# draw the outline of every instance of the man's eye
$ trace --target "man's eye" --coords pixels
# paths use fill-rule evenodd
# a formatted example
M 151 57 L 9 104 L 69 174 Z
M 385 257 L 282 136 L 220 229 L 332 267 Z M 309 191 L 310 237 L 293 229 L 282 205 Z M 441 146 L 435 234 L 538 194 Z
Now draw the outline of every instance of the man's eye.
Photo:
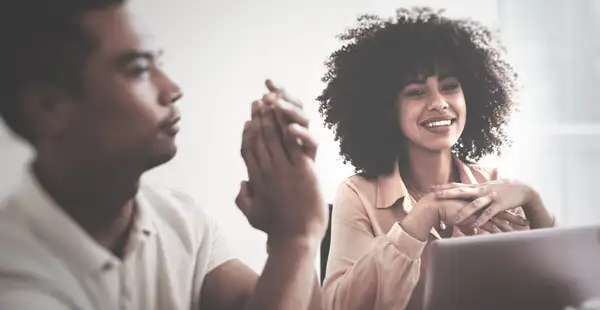
M 132 75 L 138 76 L 149 72 L 150 71 L 150 67 L 148 66 L 137 66 L 133 68 L 129 71 Z

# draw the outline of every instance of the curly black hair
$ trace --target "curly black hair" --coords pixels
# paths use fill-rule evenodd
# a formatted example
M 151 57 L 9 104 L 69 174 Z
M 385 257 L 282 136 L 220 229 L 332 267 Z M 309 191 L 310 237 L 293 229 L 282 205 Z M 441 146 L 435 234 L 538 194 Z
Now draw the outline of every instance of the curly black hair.
M 408 76 L 419 74 L 432 75 L 436 64 L 445 63 L 452 66 L 462 86 L 467 104 L 467 118 L 464 131 L 453 149 L 454 155 L 466 162 L 476 162 L 486 155 L 500 155 L 502 147 L 510 143 L 505 128 L 509 117 L 515 107 L 516 75 L 512 67 L 504 58 L 505 49 L 491 31 L 480 23 L 469 19 L 450 19 L 444 15 L 444 10 L 435 11 L 427 6 L 410 9 L 399 9 L 395 17 L 387 20 L 375 15 L 364 15 L 358 18 L 358 25 L 337 36 L 345 43 L 340 49 L 332 53 L 325 63 L 328 69 L 322 80 L 327 85 L 318 99 L 320 112 L 326 127 L 335 131 L 335 140 L 340 142 L 340 153 L 345 163 L 350 162 L 358 173 L 373 177 L 390 173 L 398 159 L 402 163 L 405 146 L 404 139 L 397 122 L 389 122 L 391 112 L 397 115 L 394 109 L 394 103 Z

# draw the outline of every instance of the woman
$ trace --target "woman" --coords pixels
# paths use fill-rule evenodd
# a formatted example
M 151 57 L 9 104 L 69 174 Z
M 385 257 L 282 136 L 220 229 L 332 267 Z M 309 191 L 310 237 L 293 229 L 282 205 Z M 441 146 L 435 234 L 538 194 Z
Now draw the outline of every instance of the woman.
M 428 242 L 440 238 L 553 226 L 554 222 L 535 190 L 518 182 L 500 180 L 497 170 L 474 164 L 485 155 L 497 154 L 506 142 L 505 125 L 514 106 L 515 75 L 512 68 L 503 58 L 501 47 L 487 28 L 472 20 L 455 20 L 426 8 L 401 9 L 394 20 L 384 20 L 376 16 L 361 16 L 358 26 L 340 36 L 347 43 L 332 55 L 327 63 L 328 71 L 323 80 L 327 85 L 318 101 L 327 126 L 335 129 L 336 138 L 340 143 L 340 154 L 355 167 L 358 174 L 347 179 L 340 186 L 333 207 L 331 245 L 323 294 L 326 309 L 421 309 L 425 260 L 423 253 Z

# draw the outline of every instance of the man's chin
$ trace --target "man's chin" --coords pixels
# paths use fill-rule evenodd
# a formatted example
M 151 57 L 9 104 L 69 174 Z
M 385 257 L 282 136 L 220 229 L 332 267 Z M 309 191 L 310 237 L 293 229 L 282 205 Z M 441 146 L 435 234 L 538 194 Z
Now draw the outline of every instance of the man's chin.
M 148 158 L 146 168 L 148 170 L 152 169 L 167 163 L 169 162 L 176 156 L 177 152 L 177 147 L 178 146 L 174 145 L 171 148 L 167 149 L 163 149 L 159 152 L 155 152 L 152 156 Z

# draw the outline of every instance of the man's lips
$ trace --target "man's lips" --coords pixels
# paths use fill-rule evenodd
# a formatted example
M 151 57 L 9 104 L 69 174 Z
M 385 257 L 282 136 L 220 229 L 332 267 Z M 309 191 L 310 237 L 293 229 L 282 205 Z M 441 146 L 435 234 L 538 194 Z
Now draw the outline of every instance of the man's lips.
M 181 117 L 177 116 L 164 123 L 164 125 L 160 127 L 163 131 L 170 135 L 175 135 L 179 132 L 180 126 L 179 128 L 179 124 Z
M 165 123 L 164 127 L 172 127 L 177 125 L 181 119 L 181 117 L 177 116 L 173 118 Z

